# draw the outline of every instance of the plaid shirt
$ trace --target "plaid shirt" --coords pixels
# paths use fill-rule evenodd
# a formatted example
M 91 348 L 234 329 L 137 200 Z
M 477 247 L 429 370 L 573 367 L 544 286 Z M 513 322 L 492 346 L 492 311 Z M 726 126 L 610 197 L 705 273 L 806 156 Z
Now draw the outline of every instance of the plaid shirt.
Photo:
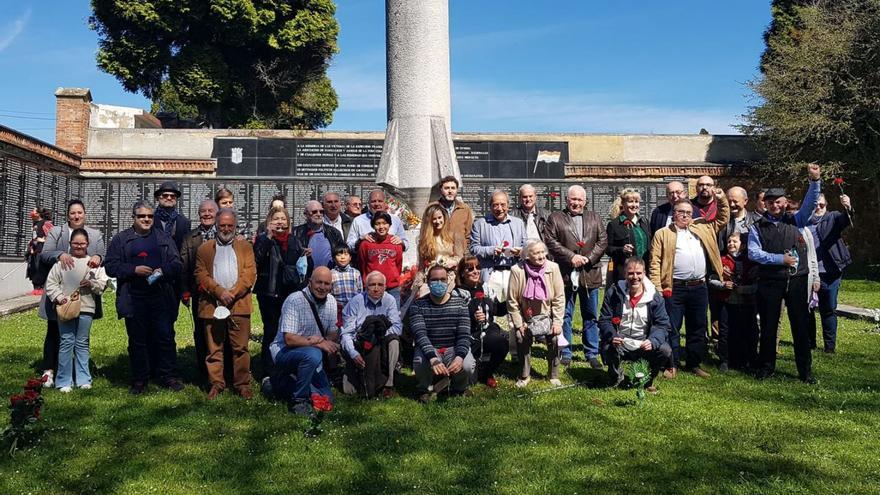
M 364 289 L 360 271 L 348 264 L 345 268 L 337 266 L 331 270 L 332 274 L 332 293 L 339 306 L 343 307 L 355 296 L 361 293 Z
M 270 347 L 273 362 L 278 352 L 286 346 L 284 333 L 292 333 L 304 337 L 309 337 L 317 335 L 323 335 L 324 331 L 318 326 L 313 313 L 309 305 L 309 301 L 315 302 L 308 287 L 304 289 L 293 293 L 287 297 L 282 306 L 278 332 Z M 316 305 L 324 330 L 335 330 L 337 315 L 336 301 L 332 295 L 328 295 L 324 303 Z

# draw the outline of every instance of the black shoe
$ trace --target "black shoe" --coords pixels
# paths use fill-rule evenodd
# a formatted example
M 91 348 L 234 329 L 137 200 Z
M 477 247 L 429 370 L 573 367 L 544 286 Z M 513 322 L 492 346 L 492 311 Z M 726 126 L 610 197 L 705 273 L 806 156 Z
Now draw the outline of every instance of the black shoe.
M 835 348 L 825 348 L 823 351 L 824 353 L 829 354 L 833 354 L 836 352 Z
M 164 385 L 168 389 L 175 392 L 179 392 L 184 390 L 184 385 L 174 378 L 171 378 L 166 381 Z
M 144 393 L 147 385 L 143 382 L 134 382 L 129 389 L 129 393 L 132 395 L 140 395 Z
M 589 363 L 592 369 L 594 369 L 598 370 L 602 369 L 602 365 L 596 357 L 591 357 L 593 358 L 589 358 Z
M 817 382 L 816 378 L 811 374 L 813 373 L 808 373 L 808 374 L 801 376 L 800 379 L 803 382 L 810 385 L 814 385 L 818 383 Z
M 729 368 L 727 363 L 725 362 L 721 362 L 718 366 L 718 371 L 721 373 L 725 373 L 729 371 Z
M 312 412 L 312 408 L 310 404 L 307 400 L 296 400 L 288 402 L 287 409 L 290 413 L 307 417 L 311 416 Z
M 560 361 L 560 363 L 562 366 L 567 368 L 568 367 L 571 365 L 571 361 L 572 361 L 571 357 L 562 357 Z
M 770 371 L 765 369 L 759 369 L 755 374 L 755 378 L 759 380 L 763 380 L 768 378 L 772 376 L 773 372 Z
M 271 381 L 269 377 L 264 377 L 261 382 L 260 390 L 263 396 L 268 400 L 275 400 L 275 396 Z

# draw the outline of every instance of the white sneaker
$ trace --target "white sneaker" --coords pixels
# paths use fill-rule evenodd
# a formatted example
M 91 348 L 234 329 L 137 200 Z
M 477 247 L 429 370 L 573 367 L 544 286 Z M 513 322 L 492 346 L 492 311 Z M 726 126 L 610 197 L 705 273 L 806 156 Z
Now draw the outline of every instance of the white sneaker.
M 525 388 L 530 382 L 530 377 L 526 377 L 528 378 L 521 378 L 516 381 L 515 386 L 518 388 Z
M 51 388 L 54 384 L 54 374 L 52 370 L 45 370 L 43 373 L 41 378 L 46 378 L 46 379 L 43 385 L 44 387 Z
M 561 380 L 557 378 L 553 378 L 549 380 L 549 382 L 550 384 L 555 387 L 561 386 L 562 384 Z
M 62 387 L 58 390 L 62 393 L 69 393 L 72 391 L 72 387 L 70 386 L 64 386 L 66 387 Z
M 79 388 L 84 390 L 88 390 L 92 388 L 92 385 L 89 383 L 87 383 L 80 386 L 79 387 Z

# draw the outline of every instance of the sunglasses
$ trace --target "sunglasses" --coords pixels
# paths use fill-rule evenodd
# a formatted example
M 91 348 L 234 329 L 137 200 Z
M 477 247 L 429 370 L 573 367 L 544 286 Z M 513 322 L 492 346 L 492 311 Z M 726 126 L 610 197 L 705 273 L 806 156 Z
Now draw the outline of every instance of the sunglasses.
M 174 193 L 163 193 L 159 196 L 165 199 L 176 199 L 177 197 L 178 196 Z
M 464 272 L 469 272 L 479 270 L 479 266 L 477 265 L 471 264 L 467 264 L 463 269 Z
M 155 215 L 151 214 L 137 214 L 133 216 L 137 217 L 135 218 L 142 219 L 146 218 L 149 219 L 153 219 Z
M 318 210 L 311 210 L 307 213 L 311 214 L 315 214 L 319 213 L 323 214 L 324 212 L 323 208 Z

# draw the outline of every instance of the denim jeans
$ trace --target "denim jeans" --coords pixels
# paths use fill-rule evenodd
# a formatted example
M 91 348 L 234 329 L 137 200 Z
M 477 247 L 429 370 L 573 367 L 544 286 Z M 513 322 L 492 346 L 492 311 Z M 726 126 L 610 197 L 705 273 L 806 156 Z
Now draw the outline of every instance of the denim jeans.
M 587 359 L 599 357 L 599 333 L 597 324 L 598 308 L 598 288 L 590 289 L 583 287 L 578 287 L 576 291 L 570 287 L 565 287 L 566 304 L 563 325 L 563 334 L 569 345 L 562 349 L 562 359 L 571 359 L 573 346 L 573 333 L 572 322 L 574 311 L 575 299 L 579 299 L 583 328 L 583 342 L 585 355 Z
M 323 367 L 323 352 L 316 347 L 309 346 L 295 348 L 284 347 L 279 350 L 274 359 L 273 373 L 271 377 L 271 383 L 273 388 L 279 396 L 290 401 L 309 401 L 312 392 L 332 397 L 332 393 L 329 381 Z
M 824 273 L 820 275 L 819 305 L 818 307 L 821 319 L 824 347 L 825 350 L 835 350 L 836 346 L 837 326 L 838 328 L 836 312 L 838 296 L 841 283 L 841 275 L 829 276 Z
M 91 385 L 92 380 L 89 370 L 89 338 L 93 315 L 87 314 L 82 314 L 73 320 L 59 322 L 60 340 L 57 375 L 55 382 L 57 388 L 72 387 L 74 383 L 78 386 Z
M 673 353 L 673 364 L 676 368 L 680 367 L 680 332 L 683 322 L 686 329 L 686 343 L 685 347 L 687 368 L 697 368 L 706 357 L 708 320 L 707 316 L 708 304 L 708 294 L 706 284 L 692 286 L 680 285 L 673 286 L 672 296 L 665 299 L 665 305 L 670 321 L 671 330 L 669 343 Z

